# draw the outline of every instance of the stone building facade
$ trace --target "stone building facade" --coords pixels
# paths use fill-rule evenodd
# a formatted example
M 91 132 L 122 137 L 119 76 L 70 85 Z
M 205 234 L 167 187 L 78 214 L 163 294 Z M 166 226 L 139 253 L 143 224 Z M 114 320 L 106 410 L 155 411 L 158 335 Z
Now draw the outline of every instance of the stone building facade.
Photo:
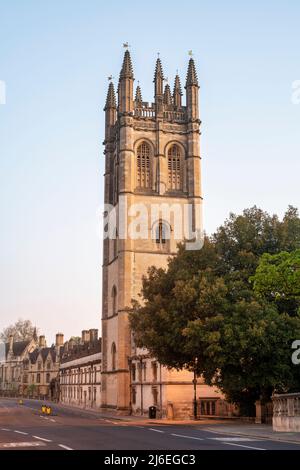
M 38 345 L 38 340 L 36 332 L 31 339 L 26 341 L 21 341 L 15 342 L 13 336 L 11 335 L 8 342 L 2 345 L 3 351 L 0 358 L 0 395 L 5 396 L 18 396 L 21 388 L 23 371 L 23 361 L 25 357 L 36 349 Z
M 193 394 L 192 373 L 169 371 L 161 366 L 143 350 L 136 348 L 129 328 L 128 317 L 132 299 L 137 299 L 141 289 L 142 278 L 149 266 L 166 267 L 168 258 L 176 253 L 178 241 L 191 240 L 201 232 L 202 223 L 201 210 L 202 200 L 201 175 L 200 127 L 198 93 L 199 87 L 194 60 L 189 61 L 186 83 L 186 106 L 182 101 L 182 91 L 179 75 L 175 77 L 174 90 L 172 95 L 169 85 L 165 83 L 161 59 L 157 59 L 154 77 L 154 103 L 143 102 L 141 88 L 137 87 L 134 97 L 134 75 L 130 52 L 126 50 L 118 84 L 118 102 L 116 98 L 113 83 L 110 83 L 105 107 L 105 189 L 104 200 L 107 205 L 104 224 L 103 267 L 102 351 L 102 406 L 120 413 L 147 414 L 149 406 L 156 404 L 161 416 L 188 417 L 192 415 Z M 205 397 L 206 412 L 216 410 L 216 402 L 221 403 L 222 397 L 217 391 L 199 382 L 198 387 L 199 397 Z M 135 219 L 139 210 L 143 213 L 137 224 Z M 179 226 L 185 216 L 184 220 L 181 232 Z M 129 231 L 136 228 L 134 235 Z
M 61 332 L 56 335 L 56 341 L 51 347 L 47 347 L 46 341 L 44 336 L 39 336 L 39 343 L 37 348 L 31 352 L 27 352 L 24 356 L 22 363 L 22 371 L 20 389 L 19 395 L 26 397 L 42 399 L 46 399 L 54 401 L 58 401 L 58 391 L 59 387 L 58 380 L 60 360 L 64 349 L 64 336 Z
M 14 342 L 13 336 L 10 337 L 9 341 L 5 346 L 6 353 L 4 360 L 0 364 L 0 393 L 3 395 L 56 400 L 58 397 L 58 384 L 57 380 L 59 371 L 59 364 L 63 348 L 64 336 L 59 332 L 56 336 L 56 344 L 48 348 L 44 336 L 38 337 L 35 333 L 31 340 L 20 342 Z
M 85 329 L 82 333 L 81 342 L 76 344 L 72 339 L 64 345 L 64 353 L 61 359 L 59 374 L 60 394 L 60 403 L 86 408 L 96 409 L 101 407 L 101 340 L 98 336 L 98 330 L 93 329 L 88 331 Z

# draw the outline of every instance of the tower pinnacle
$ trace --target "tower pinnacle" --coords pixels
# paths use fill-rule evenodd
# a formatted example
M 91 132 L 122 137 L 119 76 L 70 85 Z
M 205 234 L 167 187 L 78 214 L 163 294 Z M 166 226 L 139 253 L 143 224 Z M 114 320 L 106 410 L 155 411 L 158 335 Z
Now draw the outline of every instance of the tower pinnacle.
M 106 102 L 104 110 L 105 111 L 110 108 L 116 108 L 116 100 L 114 87 L 113 82 L 110 82 L 107 95 Z
M 163 91 L 163 86 L 164 76 L 161 61 L 159 57 L 156 62 L 155 72 L 154 77 L 155 90 L 155 94 L 156 102 L 158 101 L 162 101 Z
M 142 99 L 141 87 L 138 85 L 136 89 L 135 101 L 138 103 L 142 103 L 143 100 Z
M 162 64 L 160 59 L 159 56 L 156 62 L 156 65 L 154 78 L 154 82 L 158 80 L 159 79 L 163 80 L 164 78 L 162 66 Z
M 120 74 L 118 89 L 118 108 L 120 113 L 129 113 L 129 114 L 133 112 L 133 104 L 134 100 L 133 93 L 133 86 L 134 78 L 133 69 L 130 54 L 128 48 L 125 52 L 122 66 Z
M 187 71 L 186 87 L 191 86 L 199 86 L 198 83 L 198 79 L 195 64 L 194 59 L 191 57 L 189 61 L 188 72 Z
M 171 105 L 172 103 L 172 97 L 170 88 L 169 84 L 166 84 L 164 94 L 164 103 L 167 105 Z
M 128 49 L 125 52 L 124 56 L 123 63 L 120 75 L 120 80 L 128 78 L 133 80 L 134 78 L 132 63 L 130 53 Z
M 173 95 L 174 103 L 176 107 L 181 107 L 181 101 L 182 93 L 180 79 L 178 73 L 175 78 L 174 89 Z

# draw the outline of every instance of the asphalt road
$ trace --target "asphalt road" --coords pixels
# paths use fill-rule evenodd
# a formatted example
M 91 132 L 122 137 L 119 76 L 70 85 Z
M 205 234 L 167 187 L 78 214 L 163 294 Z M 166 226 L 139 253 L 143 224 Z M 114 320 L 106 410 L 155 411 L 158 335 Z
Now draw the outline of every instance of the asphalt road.
M 0 450 L 24 449 L 37 450 L 146 450 L 264 450 L 300 450 L 300 445 L 289 443 L 239 436 L 226 435 L 226 431 L 222 432 L 208 431 L 205 426 L 163 425 L 154 423 L 141 425 L 137 422 L 119 420 L 77 410 L 53 406 L 53 416 L 46 417 L 41 415 L 40 411 L 41 403 L 25 399 L 24 405 L 19 405 L 17 400 L 5 399 L 0 399 Z

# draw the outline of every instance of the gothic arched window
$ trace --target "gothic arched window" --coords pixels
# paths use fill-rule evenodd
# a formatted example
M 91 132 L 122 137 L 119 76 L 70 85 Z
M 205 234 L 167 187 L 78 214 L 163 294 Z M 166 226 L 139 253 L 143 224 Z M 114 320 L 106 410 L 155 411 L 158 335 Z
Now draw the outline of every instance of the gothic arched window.
M 117 289 L 115 285 L 114 285 L 112 289 L 112 295 L 111 293 L 112 299 L 112 314 L 115 315 L 117 314 Z
M 168 151 L 168 183 L 169 189 L 174 190 L 182 190 L 182 182 L 181 155 L 181 151 L 178 145 L 173 144 Z
M 117 350 L 116 352 L 116 347 L 115 343 L 112 343 L 111 352 L 112 368 L 113 371 L 116 370 L 116 356 Z
M 167 237 L 166 236 L 166 226 L 161 221 L 157 224 L 156 231 L 156 243 L 159 244 L 165 244 L 166 242 Z
M 155 236 L 156 244 L 162 246 L 166 246 L 166 248 L 169 247 L 165 245 L 167 245 L 170 239 L 170 226 L 162 221 L 159 221 L 156 226 L 155 229 Z
M 137 187 L 142 188 L 151 188 L 151 180 L 150 173 L 151 175 L 150 164 L 150 147 L 147 143 L 143 142 L 137 149 Z

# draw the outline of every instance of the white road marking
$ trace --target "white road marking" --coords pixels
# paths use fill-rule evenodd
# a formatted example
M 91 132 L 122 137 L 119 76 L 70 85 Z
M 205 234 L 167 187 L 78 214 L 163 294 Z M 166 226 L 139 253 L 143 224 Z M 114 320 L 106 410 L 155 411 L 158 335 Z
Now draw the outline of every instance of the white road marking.
M 247 446 L 243 445 L 230 442 L 224 442 L 225 446 L 226 445 L 236 446 L 248 449 L 255 450 L 265 451 L 266 449 L 255 447 Z
M 1 428 L 2 432 L 3 431 L 9 432 L 11 430 L 6 428 Z
M 37 436 L 32 436 L 33 438 L 46 442 L 50 443 L 54 441 L 47 439 Z
M 73 449 L 67 446 L 60 444 L 57 445 L 65 450 L 72 451 Z
M 50 421 L 55 423 L 56 421 L 54 419 L 50 419 Z
M 40 442 L 21 442 L 15 443 L 11 442 L 13 443 L 8 443 L 0 444 L 0 448 L 9 448 L 26 447 L 34 447 L 45 446 L 45 444 Z
M 18 434 L 24 435 L 28 435 L 28 433 L 16 430 L 14 432 Z
M 245 437 L 220 437 L 216 438 L 208 438 L 209 440 L 213 440 L 225 442 L 253 442 L 262 440 L 260 439 L 254 439 Z
M 153 428 L 149 428 L 149 430 L 159 433 L 164 433 L 164 431 L 158 430 Z
M 172 436 L 177 437 L 192 439 L 197 440 L 203 441 L 205 439 L 196 437 L 184 435 L 175 434 L 171 434 Z
M 205 429 L 204 427 L 204 429 L 198 428 L 198 430 L 203 430 L 203 431 L 215 434 L 219 434 L 219 435 L 223 433 L 220 431 L 214 431 L 209 429 Z

